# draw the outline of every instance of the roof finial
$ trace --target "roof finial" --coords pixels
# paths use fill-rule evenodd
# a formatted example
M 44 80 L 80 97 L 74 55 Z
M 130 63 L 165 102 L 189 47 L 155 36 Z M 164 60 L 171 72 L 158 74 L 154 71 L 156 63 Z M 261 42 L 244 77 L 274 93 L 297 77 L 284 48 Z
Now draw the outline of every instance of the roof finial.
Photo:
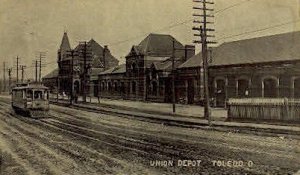
M 64 33 L 67 33 L 67 28 L 68 27 L 64 26 Z

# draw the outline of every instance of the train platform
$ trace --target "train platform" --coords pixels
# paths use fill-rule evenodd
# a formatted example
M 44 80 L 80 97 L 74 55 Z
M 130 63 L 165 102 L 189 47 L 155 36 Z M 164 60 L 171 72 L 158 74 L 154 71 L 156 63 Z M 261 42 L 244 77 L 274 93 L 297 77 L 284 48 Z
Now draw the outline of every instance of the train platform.
M 99 103 L 98 98 L 94 97 L 87 97 L 86 102 L 89 103 L 94 104 L 98 104 L 104 106 L 108 106 L 118 108 L 127 109 L 148 113 L 155 113 L 159 114 L 177 116 L 188 117 L 199 118 L 203 118 L 204 110 L 204 108 L 200 106 L 194 105 L 175 104 L 175 113 L 173 113 L 173 108 L 171 103 L 158 103 L 152 102 L 134 101 L 130 100 L 114 99 L 101 98 Z M 211 115 L 213 120 L 223 121 L 227 119 L 227 110 L 226 110 L 222 108 L 211 108 Z M 82 97 L 78 97 L 78 102 L 81 103 L 83 102 Z M 64 100 L 68 100 L 67 96 L 66 98 L 65 96 Z M 59 98 L 62 99 L 64 98 Z
M 208 122 L 203 116 L 203 107 L 192 105 L 186 105 L 176 104 L 176 114 L 172 113 L 172 104 L 158 103 L 146 102 L 134 101 L 122 100 L 104 99 L 100 99 L 100 104 L 97 98 L 88 98 L 86 103 L 83 103 L 81 98 L 78 99 L 78 103 L 74 106 L 95 110 L 99 110 L 109 112 L 150 119 L 178 123 L 188 126 L 199 126 L 207 130 Z M 290 134 L 300 138 L 300 124 L 282 123 L 278 123 L 262 122 L 256 123 L 248 121 L 227 121 L 227 111 L 224 109 L 219 109 L 211 108 L 212 118 L 212 122 L 213 129 L 218 130 L 224 131 L 254 133 L 257 131 L 260 132 L 264 132 L 270 135 Z M 68 103 L 67 99 L 61 100 L 60 98 L 59 102 Z

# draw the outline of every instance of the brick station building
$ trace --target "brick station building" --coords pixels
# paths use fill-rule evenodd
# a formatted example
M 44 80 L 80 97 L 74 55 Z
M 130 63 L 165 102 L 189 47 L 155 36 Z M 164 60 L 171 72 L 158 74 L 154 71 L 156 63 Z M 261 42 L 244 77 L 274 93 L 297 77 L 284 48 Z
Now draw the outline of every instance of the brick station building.
M 141 100 L 145 101 L 170 102 L 172 99 L 172 94 L 171 90 L 172 86 L 172 66 L 173 40 L 176 50 L 174 52 L 175 57 L 174 62 L 174 70 L 183 63 L 195 54 L 195 50 L 194 46 L 188 45 L 183 45 L 170 35 L 156 34 L 150 34 L 137 45 L 133 45 L 126 58 L 126 64 L 104 72 L 99 75 L 99 84 L 101 91 L 99 95 L 103 97 L 115 98 L 120 97 L 124 99 Z
M 100 67 L 94 66 L 91 77 L 93 95 L 108 98 L 112 98 L 164 102 L 172 102 L 172 79 L 175 74 L 175 91 L 176 103 L 197 104 L 202 103 L 203 99 L 203 81 L 202 60 L 201 53 L 195 55 L 194 46 L 186 45 L 184 46 L 170 35 L 150 34 L 137 45 L 132 46 L 126 58 L 126 63 L 118 66 L 117 61 L 113 64 L 109 65 L 105 70 Z M 215 107 L 226 107 L 226 101 L 230 98 L 249 98 L 253 97 L 268 98 L 279 98 L 283 97 L 292 98 L 300 98 L 300 32 L 286 33 L 224 43 L 217 47 L 213 48 L 210 55 L 211 59 L 209 63 L 209 82 L 210 96 Z M 176 71 L 172 72 L 172 63 L 173 39 L 176 47 L 180 49 L 175 51 L 175 56 L 174 67 Z M 64 38 L 60 50 L 61 52 L 65 50 Z M 51 81 L 55 82 L 54 76 L 49 76 Z
M 97 87 L 97 75 L 101 72 L 111 68 L 118 65 L 118 60 L 112 55 L 107 47 L 103 47 L 100 45 L 93 39 L 85 43 L 79 43 L 73 50 L 70 45 L 68 36 L 66 31 L 63 36 L 62 41 L 57 53 L 57 57 L 58 69 L 54 70 L 44 77 L 43 78 L 43 83 L 51 89 L 57 89 L 60 93 L 64 92 L 68 95 L 71 91 L 72 86 L 73 88 L 73 92 L 81 96 L 85 87 L 87 95 L 93 95 L 97 94 L 98 85 Z M 83 76 L 84 66 L 84 53 L 86 53 L 86 63 L 87 71 L 86 78 L 87 82 L 84 88 L 84 80 Z M 73 53 L 73 60 L 72 57 L 72 51 Z M 96 75 L 96 79 L 94 78 Z
M 287 33 L 261 37 L 225 43 L 214 49 L 212 62 L 209 67 L 209 74 L 211 95 L 215 100 L 215 106 L 222 107 L 226 106 L 226 101 L 230 98 L 248 98 L 252 97 L 271 98 L 280 98 L 284 97 L 289 98 L 300 98 L 300 32 L 290 32 L 292 33 Z

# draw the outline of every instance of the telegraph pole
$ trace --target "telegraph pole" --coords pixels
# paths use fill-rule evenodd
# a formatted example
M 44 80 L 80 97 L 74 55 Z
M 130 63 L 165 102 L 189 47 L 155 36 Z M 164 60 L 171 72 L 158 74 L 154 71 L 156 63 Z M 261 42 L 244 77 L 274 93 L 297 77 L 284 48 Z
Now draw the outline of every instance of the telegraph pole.
M 172 101 L 173 113 L 177 112 L 176 111 L 175 102 L 176 99 L 175 94 L 175 69 L 174 71 L 175 67 L 175 41 L 173 37 L 172 42 L 172 48 L 173 46 L 172 53 Z
M 103 52 L 103 65 L 105 71 L 106 68 L 106 53 L 107 45 L 104 45 Z
M 11 88 L 11 78 L 12 68 L 8 68 L 8 72 L 9 80 L 9 88 Z
M 86 81 L 87 73 L 87 44 L 85 40 L 84 45 L 84 52 L 83 50 L 84 63 L 83 78 L 83 102 L 86 102 L 86 89 L 87 79 Z
M 27 67 L 24 65 L 22 65 L 20 66 L 21 70 L 21 75 L 22 73 L 21 81 L 23 84 L 24 80 L 24 69 Z
M 39 55 L 37 56 L 38 58 L 36 59 L 39 59 L 39 64 L 38 68 L 39 66 L 38 80 L 40 83 L 42 79 L 42 69 L 43 65 L 42 64 L 43 58 L 45 58 L 45 54 L 47 53 L 44 52 L 39 52 Z
M 38 82 L 38 60 L 35 60 L 35 81 Z
M 6 71 L 6 62 L 3 62 L 3 92 L 6 92 L 6 73 L 5 75 Z
M 201 43 L 202 49 L 202 54 L 204 78 L 204 96 L 205 100 L 204 117 L 208 120 L 208 124 L 211 126 L 210 105 L 209 97 L 208 76 L 208 49 L 207 45 L 210 44 L 214 44 L 217 42 L 208 41 L 207 38 L 210 37 L 215 37 L 212 35 L 207 35 L 207 32 L 211 31 L 215 31 L 215 30 L 211 28 L 207 28 L 207 24 L 213 24 L 213 22 L 208 21 L 207 18 L 212 18 L 215 16 L 207 14 L 209 10 L 210 12 L 215 11 L 211 8 L 207 8 L 208 5 L 212 5 L 215 3 L 213 2 L 209 2 L 206 0 L 194 0 L 194 2 L 198 4 L 202 4 L 202 7 L 196 6 L 198 7 L 193 7 L 193 9 L 202 11 L 202 14 L 193 14 L 194 17 L 199 17 L 201 18 L 200 22 L 199 20 L 194 20 L 194 23 L 199 24 L 200 24 L 200 27 L 193 27 L 193 29 L 201 33 L 199 34 L 194 34 L 194 36 L 200 36 L 200 41 L 195 39 L 194 43 Z
M 41 78 L 42 64 L 42 57 L 40 52 L 39 63 L 39 82 L 41 82 Z
M 73 81 L 74 71 L 74 50 L 72 50 L 70 51 L 71 55 L 71 62 L 70 67 L 71 65 L 70 70 L 70 77 L 71 81 L 70 92 L 70 105 L 72 105 L 74 97 L 73 93 L 74 85 Z
M 106 65 L 106 53 L 107 45 L 104 45 L 103 52 L 103 68 L 105 71 Z M 101 93 L 101 87 L 100 89 L 101 85 L 101 82 L 99 82 L 98 85 L 98 103 L 100 103 Z
M 16 79 L 17 83 L 16 81 L 17 84 L 19 80 L 19 59 L 21 59 L 17 56 L 16 58 L 17 64 L 16 68 L 17 67 L 16 71 L 17 69 L 17 76 L 16 74 L 17 80 Z
M 176 78 L 175 63 L 175 51 L 184 51 L 193 50 L 195 49 L 181 48 L 176 48 L 175 45 L 175 40 L 173 37 L 172 42 L 172 57 L 171 55 L 172 63 L 172 101 L 173 113 L 177 112 L 176 111 L 176 93 L 175 82 Z

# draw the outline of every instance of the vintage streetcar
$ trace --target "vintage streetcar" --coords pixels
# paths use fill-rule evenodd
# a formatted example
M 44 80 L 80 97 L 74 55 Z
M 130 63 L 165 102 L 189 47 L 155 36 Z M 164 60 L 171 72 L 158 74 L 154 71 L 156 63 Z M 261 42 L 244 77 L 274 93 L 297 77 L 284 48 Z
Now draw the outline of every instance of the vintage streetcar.
M 30 83 L 26 84 L 18 84 L 16 87 L 12 88 L 12 107 L 16 113 L 28 116 L 35 118 L 38 118 L 45 117 L 47 113 L 49 110 L 49 97 L 48 88 L 43 85 L 40 83 Z

